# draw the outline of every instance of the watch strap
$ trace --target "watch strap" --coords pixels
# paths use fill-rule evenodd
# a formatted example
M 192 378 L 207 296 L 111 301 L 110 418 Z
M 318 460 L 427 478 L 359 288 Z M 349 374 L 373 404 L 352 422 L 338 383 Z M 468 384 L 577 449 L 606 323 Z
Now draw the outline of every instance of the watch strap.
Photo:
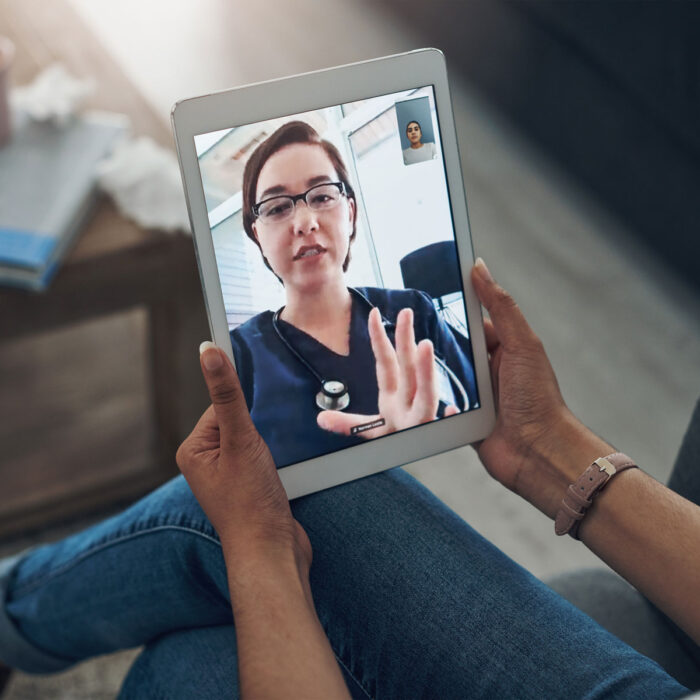
M 570 534 L 574 539 L 579 539 L 578 534 L 580 523 L 591 505 L 596 494 L 602 490 L 612 477 L 627 469 L 637 467 L 633 460 L 623 453 L 618 452 L 597 459 L 586 469 L 576 482 L 568 487 L 556 516 L 555 521 L 555 534 L 560 535 Z

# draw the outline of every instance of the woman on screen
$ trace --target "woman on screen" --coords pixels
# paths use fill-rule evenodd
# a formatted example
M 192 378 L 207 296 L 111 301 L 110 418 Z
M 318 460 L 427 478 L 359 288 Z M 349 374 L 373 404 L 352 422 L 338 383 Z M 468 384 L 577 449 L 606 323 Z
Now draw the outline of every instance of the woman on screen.
M 409 165 L 431 160 L 436 157 L 436 147 L 434 142 L 422 143 L 422 131 L 419 122 L 414 120 L 409 122 L 406 127 L 406 135 L 411 146 L 403 150 L 404 165 Z
M 477 400 L 470 342 L 438 317 L 431 299 L 422 291 L 348 287 L 344 275 L 350 264 L 352 244 L 356 236 L 357 203 L 347 170 L 337 149 L 305 122 L 295 121 L 282 126 L 255 150 L 245 167 L 243 182 L 243 223 L 246 233 L 259 248 L 266 265 L 284 286 L 287 304 L 278 311 L 261 312 L 231 332 L 232 347 L 247 403 L 254 421 L 280 467 L 301 461 L 473 407 Z

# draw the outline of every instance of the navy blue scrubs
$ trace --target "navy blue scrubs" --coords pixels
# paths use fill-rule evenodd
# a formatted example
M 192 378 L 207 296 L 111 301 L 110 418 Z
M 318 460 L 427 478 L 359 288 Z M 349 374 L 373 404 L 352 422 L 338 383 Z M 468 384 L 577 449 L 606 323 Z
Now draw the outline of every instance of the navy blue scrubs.
M 317 378 L 300 362 L 279 337 L 273 326 L 273 312 L 267 311 L 252 318 L 230 333 L 234 356 L 245 398 L 254 423 L 268 446 L 278 468 L 364 442 L 363 438 L 332 433 L 318 427 L 316 419 L 319 412 L 315 398 L 321 387 Z M 316 371 L 324 380 L 343 380 L 348 388 L 350 399 L 346 412 L 370 415 L 378 414 L 378 390 L 374 358 L 368 332 L 368 317 L 372 306 L 353 293 L 350 332 L 349 356 L 339 355 L 304 332 L 280 319 L 278 326 L 285 339 Z M 416 342 L 426 338 L 432 340 L 436 353 L 460 380 L 473 408 L 478 401 L 470 343 L 466 338 L 442 320 L 428 295 L 417 290 L 391 290 L 376 288 L 357 288 L 384 317 L 394 325 L 401 308 L 413 308 Z M 386 328 L 393 343 L 393 326 Z

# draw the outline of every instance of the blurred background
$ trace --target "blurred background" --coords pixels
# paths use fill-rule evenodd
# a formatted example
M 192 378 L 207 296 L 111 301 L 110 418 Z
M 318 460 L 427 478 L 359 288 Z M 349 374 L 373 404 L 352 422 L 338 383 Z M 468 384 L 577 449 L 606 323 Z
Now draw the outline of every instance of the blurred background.
M 60 59 L 74 75 L 96 81 L 88 106 L 128 114 L 134 134 L 173 150 L 168 114 L 175 100 L 229 87 L 426 46 L 442 48 L 447 59 L 475 251 L 485 258 L 496 278 L 514 294 L 548 351 L 568 404 L 582 420 L 665 482 L 700 389 L 700 128 L 700 45 L 696 41 L 700 4 L 693 2 L 576 2 L 540 0 L 437 0 L 304 0 L 243 2 L 239 0 L 121 0 L 0 0 L 0 33 L 14 40 L 16 53 L 10 77 L 15 87 L 31 81 L 42 67 Z M 174 450 L 206 403 L 197 365 L 197 346 L 209 335 L 189 236 L 134 224 L 120 213 L 110 198 L 102 195 L 52 283 L 41 294 L 0 287 L 0 555 L 34 543 L 54 539 L 116 510 L 175 473 Z M 598 562 L 581 543 L 554 537 L 550 521 L 490 479 L 468 447 L 408 466 L 417 477 L 489 539 L 541 578 Z M 92 661 L 59 676 L 38 679 L 16 674 L 7 691 L 8 698 L 113 698 L 135 650 Z

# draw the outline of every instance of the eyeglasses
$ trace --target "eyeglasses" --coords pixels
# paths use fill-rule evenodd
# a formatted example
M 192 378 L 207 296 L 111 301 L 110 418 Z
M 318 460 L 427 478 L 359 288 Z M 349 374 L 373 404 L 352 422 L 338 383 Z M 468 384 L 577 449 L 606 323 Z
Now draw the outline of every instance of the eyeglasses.
M 316 211 L 329 210 L 336 206 L 340 200 L 341 196 L 347 196 L 346 188 L 343 182 L 331 182 L 314 186 L 305 192 L 297 195 L 276 196 L 259 202 L 252 207 L 254 215 L 265 223 L 280 223 L 292 218 L 298 201 L 303 200 L 310 209 Z

